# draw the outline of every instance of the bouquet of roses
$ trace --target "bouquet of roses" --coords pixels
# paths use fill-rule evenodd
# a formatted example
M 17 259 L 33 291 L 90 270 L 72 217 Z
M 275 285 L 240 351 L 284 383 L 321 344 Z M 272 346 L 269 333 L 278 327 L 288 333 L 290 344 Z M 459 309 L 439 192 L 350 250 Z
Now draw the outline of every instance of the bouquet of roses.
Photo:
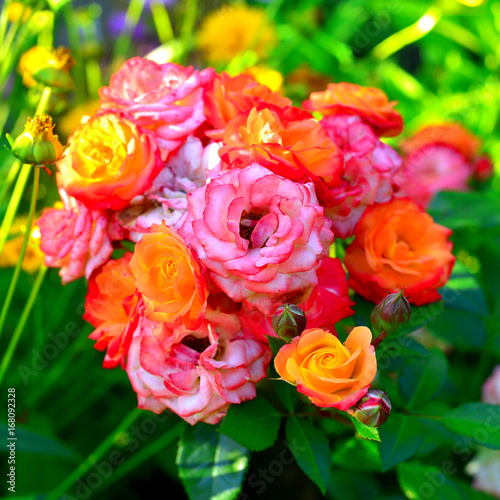
M 84 316 L 95 328 L 90 337 L 104 354 L 104 368 L 125 368 L 141 408 L 160 413 L 168 408 L 191 424 L 201 421 L 215 425 L 225 416 L 228 407 L 256 397 L 255 384 L 264 378 L 276 348 L 275 367 L 280 377 L 320 407 L 349 410 L 366 395 L 378 370 L 374 347 L 390 331 L 407 320 L 411 311 L 406 300 L 420 306 L 440 299 L 438 291 L 449 279 L 454 262 L 449 229 L 435 223 L 424 209 L 440 189 L 465 189 L 470 177 L 486 177 L 490 163 L 478 154 L 479 142 L 456 123 L 426 128 L 402 144 L 403 157 L 380 137 L 400 135 L 404 121 L 382 91 L 347 83 L 330 84 L 324 92 L 313 92 L 301 109 L 245 72 L 236 76 L 135 57 L 127 61 L 100 92 L 100 109 L 85 118 L 70 137 L 68 147 L 57 162 L 57 182 L 63 206 L 45 210 L 38 222 L 46 265 L 59 268 L 63 283 L 85 276 L 89 282 Z M 337 339 L 336 324 L 353 313 L 348 287 L 375 304 L 382 302 L 374 312 L 378 342 L 364 325 L 353 328 L 343 344 Z

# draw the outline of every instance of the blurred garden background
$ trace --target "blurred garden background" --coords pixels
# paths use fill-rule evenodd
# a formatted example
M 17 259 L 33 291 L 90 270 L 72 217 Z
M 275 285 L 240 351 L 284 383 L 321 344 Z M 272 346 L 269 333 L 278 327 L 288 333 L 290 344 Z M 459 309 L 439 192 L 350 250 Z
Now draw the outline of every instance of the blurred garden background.
M 476 320 L 451 314 L 440 319 L 439 348 L 457 351 L 449 376 L 465 400 L 480 400 L 480 387 L 500 358 L 500 267 L 497 262 L 500 245 L 500 130 L 498 119 L 500 104 L 500 1 L 462 0 L 383 0 L 280 0 L 262 1 L 134 0 L 130 1 L 4 0 L 0 20 L 0 145 L 7 146 L 6 132 L 15 137 L 22 132 L 27 116 L 33 116 L 40 97 L 39 87 L 26 85 L 18 68 L 21 55 L 34 45 L 68 46 L 74 59 L 72 91 L 52 93 L 48 107 L 63 145 L 83 115 L 97 109 L 98 91 L 127 58 L 137 55 L 203 68 L 209 65 L 234 75 L 246 70 L 273 90 L 279 90 L 298 106 L 314 91 L 324 90 L 329 82 L 350 82 L 382 89 L 404 117 L 406 137 L 428 123 L 458 121 L 483 140 L 483 149 L 492 159 L 497 174 L 460 198 L 438 195 L 430 209 L 437 222 L 452 228 L 456 259 L 483 290 L 480 301 L 488 306 Z M 87 470 L 67 493 L 76 498 L 135 500 L 149 498 L 156 489 L 172 499 L 186 498 L 176 468 L 177 439 L 184 425 L 178 416 L 143 414 L 129 430 L 126 419 L 138 402 L 124 370 L 102 370 L 102 355 L 87 336 L 93 328 L 82 320 L 86 284 L 83 279 L 62 286 L 57 270 L 40 271 L 43 257 L 38 247 L 35 227 L 0 343 L 3 353 L 15 333 L 20 338 L 0 376 L 5 402 L 8 387 L 15 387 L 18 437 L 16 462 L 17 480 L 15 495 L 8 491 L 5 480 L 0 486 L 5 498 L 42 498 L 61 483 L 102 443 L 119 454 L 106 453 L 106 464 Z M 378 457 L 369 443 L 349 449 L 348 438 L 340 433 L 334 452 L 332 474 L 326 497 L 332 499 L 404 499 L 394 468 L 381 475 Z M 286 463 L 277 475 L 258 476 L 282 453 L 284 437 L 280 435 L 273 448 L 253 454 L 241 498 L 283 498 L 311 500 L 324 497 L 295 463 Z M 29 182 L 0 260 L 0 302 L 7 292 L 24 234 L 31 191 Z M 15 179 L 10 151 L 0 147 L 0 218 L 5 217 L 8 201 Z M 37 207 L 39 213 L 59 200 L 54 176 L 42 172 Z M 429 464 L 441 460 L 439 442 L 429 442 L 418 451 L 417 458 Z M 28 315 L 22 313 L 34 286 L 41 286 Z M 259 385 L 261 393 L 272 391 L 272 381 L 264 381 Z M 396 148 L 404 138 L 398 137 L 385 140 Z M 471 480 L 462 466 L 458 474 L 466 483 Z M 1 459 L 0 470 L 5 479 L 8 461 Z

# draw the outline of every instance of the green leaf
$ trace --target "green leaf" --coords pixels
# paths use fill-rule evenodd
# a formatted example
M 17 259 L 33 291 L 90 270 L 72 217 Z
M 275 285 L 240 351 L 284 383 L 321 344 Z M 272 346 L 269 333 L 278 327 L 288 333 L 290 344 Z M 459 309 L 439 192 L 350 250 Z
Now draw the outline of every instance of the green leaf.
M 63 6 L 71 1 L 72 0 L 48 0 L 48 3 L 51 9 L 56 12 L 63 7 L 65 7 Z
M 488 447 L 498 449 L 500 448 L 500 406 L 476 402 L 478 403 L 466 403 L 451 411 L 445 414 L 442 419 L 442 423 L 450 430 L 458 434 L 473 438 L 477 442 Z
M 420 406 L 430 400 L 441 388 L 446 380 L 448 368 L 447 359 L 440 350 L 434 348 L 427 357 L 415 358 L 410 358 L 406 363 L 401 376 L 400 381 L 402 394 L 408 402 L 407 408 L 410 409 Z
M 212 500 L 234 500 L 240 492 L 243 479 L 248 466 L 249 452 L 226 436 L 217 432 L 215 426 L 199 423 L 194 426 L 186 427 L 180 440 L 177 456 L 177 463 L 181 480 L 191 500 L 204 500 L 208 498 Z
M 336 450 L 333 456 L 333 465 L 339 468 L 360 472 L 381 472 L 381 463 L 379 447 L 375 442 L 363 439 L 353 437 L 341 445 L 336 447 Z
M 295 417 L 291 417 L 287 419 L 285 430 L 287 441 L 292 452 L 296 459 L 298 464 L 312 481 L 318 486 L 324 495 L 328 485 L 332 460 L 332 454 L 328 444 L 327 438 L 323 431 L 317 428 L 306 419 L 299 419 Z
M 287 344 L 288 343 L 284 340 L 278 337 L 274 337 L 266 335 L 267 339 L 268 339 L 270 348 L 274 356 L 276 356 L 279 351 L 283 346 Z
M 465 228 L 481 228 L 496 227 L 500 224 L 500 199 L 496 193 L 492 192 L 440 192 L 434 199 L 428 211 L 438 223 L 455 230 Z
M 6 137 L 11 147 L 13 146 L 15 141 L 14 140 L 10 134 L 6 133 Z
M 288 411 L 293 412 L 295 409 L 298 400 L 297 391 L 296 387 L 288 383 L 281 381 L 276 381 L 275 385 L 275 389 L 280 399 L 285 407 Z
M 373 427 L 366 426 L 366 425 L 360 422 L 354 417 L 350 416 L 351 419 L 355 427 L 357 432 L 361 437 L 369 440 L 380 441 L 379 433 L 377 428 Z
M 486 500 L 492 498 L 487 495 L 472 489 L 466 482 L 461 480 L 456 477 L 460 469 L 450 460 L 445 460 L 440 467 L 424 465 L 417 462 L 409 462 L 398 465 L 397 470 L 398 479 L 402 490 L 409 499 L 455 500 Z
M 272 446 L 277 437 L 281 419 L 280 415 L 272 405 L 268 401 L 261 397 L 236 405 L 231 405 L 225 418 L 219 428 L 220 432 L 230 437 L 243 446 L 254 451 L 260 451 Z
M 382 465 L 382 470 L 386 471 L 395 465 L 408 459 L 418 450 L 423 440 L 421 432 L 421 426 L 418 420 L 410 418 L 404 415 L 396 414 L 391 414 L 388 420 L 379 430 L 381 441 L 380 446 L 380 450 Z

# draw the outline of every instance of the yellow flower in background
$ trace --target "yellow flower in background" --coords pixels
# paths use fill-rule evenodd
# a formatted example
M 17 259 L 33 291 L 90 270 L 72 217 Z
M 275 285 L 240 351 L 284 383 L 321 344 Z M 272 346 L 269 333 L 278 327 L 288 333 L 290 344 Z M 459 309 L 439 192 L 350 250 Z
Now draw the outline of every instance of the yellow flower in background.
M 12 225 L 11 229 L 0 258 L 0 268 L 14 267 L 17 262 L 21 251 L 22 243 L 26 231 L 27 215 L 16 219 Z M 44 253 L 39 249 L 40 233 L 39 228 L 35 226 L 32 230 L 29 238 L 25 256 L 22 266 L 23 270 L 28 273 L 32 273 L 38 270 L 42 264 L 44 259 Z
M 8 7 L 7 14 L 8 20 L 13 23 L 18 21 L 22 18 L 22 22 L 25 22 L 29 20 L 32 12 L 32 9 L 21 2 L 13 1 Z
M 66 113 L 62 116 L 58 122 L 58 131 L 61 136 L 68 138 L 81 122 L 83 117 L 90 116 L 94 114 L 99 107 L 99 100 L 91 100 L 77 105 L 73 107 Z
M 274 27 L 266 17 L 264 10 L 243 5 L 227 5 L 207 15 L 200 28 L 198 39 L 198 46 L 204 53 L 207 60 L 216 63 L 230 62 L 235 56 L 246 50 L 255 50 L 260 57 L 277 39 Z
M 247 69 L 246 72 L 250 73 L 259 83 L 265 85 L 274 92 L 280 91 L 283 82 L 283 78 L 282 74 L 278 71 L 270 67 L 262 65 L 258 65 Z
M 40 84 L 49 86 L 64 92 L 71 90 L 73 86 L 70 70 L 74 64 L 74 60 L 71 55 L 68 49 L 64 47 L 50 50 L 41 46 L 34 46 L 21 57 L 18 67 L 19 72 L 22 76 L 24 85 L 30 87 Z

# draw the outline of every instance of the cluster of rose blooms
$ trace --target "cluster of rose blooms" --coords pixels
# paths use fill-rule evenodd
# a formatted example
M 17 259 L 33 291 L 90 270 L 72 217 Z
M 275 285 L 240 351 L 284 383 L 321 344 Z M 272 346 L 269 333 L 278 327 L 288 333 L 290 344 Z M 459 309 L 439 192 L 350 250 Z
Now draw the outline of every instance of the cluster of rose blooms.
M 70 138 L 64 157 L 57 162 L 57 180 L 63 207 L 46 209 L 38 221 L 46 265 L 59 268 L 63 283 L 85 276 L 89 281 L 84 318 L 96 327 L 90 337 L 105 354 L 104 368 L 125 368 L 141 407 L 158 413 L 168 408 L 192 424 L 199 421 L 218 423 L 230 405 L 256 397 L 255 384 L 265 377 L 272 356 L 266 335 L 275 335 L 270 323 L 273 313 L 284 303 L 298 304 L 305 311 L 308 329 L 279 352 L 275 365 L 282 378 L 294 384 L 317 405 L 346 410 L 365 395 L 377 371 L 370 329 L 356 327 L 342 345 L 335 335 L 335 323 L 353 314 L 349 288 L 376 304 L 388 294 L 405 288 L 411 303 L 419 305 L 440 299 L 438 290 L 448 280 L 454 263 L 448 229 L 437 224 L 423 209 L 440 189 L 465 189 L 471 176 L 486 177 L 490 163 L 479 155 L 479 142 L 457 124 L 428 127 L 401 145 L 404 157 L 379 138 L 401 134 L 404 121 L 381 90 L 346 83 L 330 84 L 324 92 L 313 92 L 300 109 L 247 74 L 232 77 L 209 68 L 200 71 L 170 63 L 160 64 L 138 57 L 128 60 L 100 92 L 100 108 L 93 116 L 85 117 Z M 352 238 L 342 261 L 329 255 L 335 238 Z

